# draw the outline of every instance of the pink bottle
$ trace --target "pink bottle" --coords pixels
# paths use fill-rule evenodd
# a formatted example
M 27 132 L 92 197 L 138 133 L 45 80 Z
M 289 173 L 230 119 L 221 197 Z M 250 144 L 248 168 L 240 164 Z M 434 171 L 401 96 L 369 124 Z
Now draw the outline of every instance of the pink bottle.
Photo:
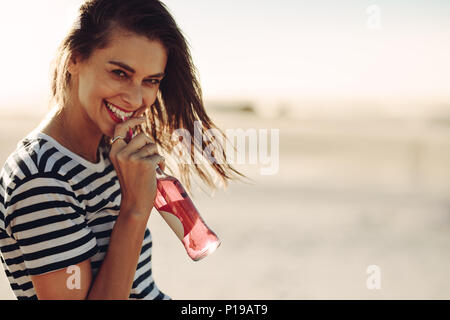
M 175 178 L 166 174 L 158 166 L 156 170 L 157 188 L 157 194 L 154 202 L 154 206 L 158 211 L 183 244 L 187 253 L 192 260 L 197 261 L 205 257 L 214 251 L 222 243 L 217 236 L 206 224 L 200 215 L 181 183 Z M 139 132 L 134 132 L 130 129 L 125 140 L 127 143 Z
M 205 223 L 182 185 L 176 178 L 167 175 L 157 166 L 157 194 L 154 203 L 155 207 L 183 244 L 187 253 L 192 260 L 197 261 L 205 257 L 214 251 L 221 243 L 217 236 Z

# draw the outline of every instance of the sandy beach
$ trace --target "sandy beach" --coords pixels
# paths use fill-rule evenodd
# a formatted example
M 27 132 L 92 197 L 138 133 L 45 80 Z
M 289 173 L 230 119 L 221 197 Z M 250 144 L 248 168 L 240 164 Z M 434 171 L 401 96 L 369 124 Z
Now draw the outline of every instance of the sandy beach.
M 194 189 L 193 200 L 210 227 L 216 231 L 223 243 L 213 254 L 198 262 L 191 262 L 181 244 L 156 211 L 152 213 L 149 223 L 153 238 L 153 276 L 159 287 L 174 299 L 450 299 L 450 293 L 450 252 L 450 126 L 423 120 L 382 119 L 296 119 L 287 117 L 265 118 L 252 113 L 233 113 L 217 112 L 212 115 L 221 128 L 280 129 L 279 170 L 276 175 L 260 175 L 261 164 L 240 164 L 235 166 L 254 180 L 253 184 L 234 182 L 225 190 L 218 190 L 213 196 Z M 37 125 L 40 119 L 38 115 L 19 116 L 3 115 L 0 120 L 0 159 L 1 165 L 14 149 L 17 141 Z M 381 273 L 379 289 L 369 289 L 367 267 L 377 265 Z M 0 271 L 0 299 L 15 299 L 3 271 Z

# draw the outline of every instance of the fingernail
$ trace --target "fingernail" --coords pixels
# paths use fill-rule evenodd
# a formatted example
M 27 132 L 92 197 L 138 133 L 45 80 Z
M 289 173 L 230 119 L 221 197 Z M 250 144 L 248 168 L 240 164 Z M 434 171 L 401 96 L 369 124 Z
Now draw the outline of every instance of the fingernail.
M 130 128 L 126 135 L 125 141 L 128 143 L 131 141 L 133 133 L 132 129 Z

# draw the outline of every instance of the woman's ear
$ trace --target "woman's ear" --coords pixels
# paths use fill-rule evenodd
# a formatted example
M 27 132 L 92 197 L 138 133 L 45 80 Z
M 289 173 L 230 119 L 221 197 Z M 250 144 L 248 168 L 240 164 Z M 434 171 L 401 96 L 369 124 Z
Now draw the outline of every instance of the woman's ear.
M 74 54 L 70 56 L 67 70 L 72 76 L 78 74 L 79 70 L 80 63 L 80 60 L 77 55 Z

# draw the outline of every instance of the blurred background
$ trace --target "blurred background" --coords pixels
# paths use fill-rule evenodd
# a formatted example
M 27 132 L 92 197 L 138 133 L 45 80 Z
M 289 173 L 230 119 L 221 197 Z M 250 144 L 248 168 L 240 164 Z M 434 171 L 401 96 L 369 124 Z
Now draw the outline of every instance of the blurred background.
M 193 193 L 194 202 L 209 225 L 222 239 L 222 246 L 210 256 L 198 262 L 190 261 L 181 244 L 155 210 L 148 223 L 153 235 L 153 275 L 159 287 L 174 299 L 450 299 L 450 293 L 450 91 L 450 1 L 392 0 L 244 1 L 166 0 L 166 4 L 190 42 L 193 58 L 199 72 L 207 111 L 222 129 L 279 129 L 279 142 L 270 146 L 279 150 L 279 169 L 274 175 L 262 175 L 260 170 L 266 166 L 259 157 L 257 164 L 237 164 L 236 168 L 254 179 L 252 183 L 234 182 L 225 189 L 210 193 L 197 189 Z M 70 26 L 82 0 L 32 0 L 24 2 L 0 1 L 0 27 L 2 74 L 0 78 L 0 163 L 4 162 L 19 140 L 35 127 L 46 113 L 49 88 L 49 66 L 58 45 Z M 15 299 L 2 270 L 0 276 L 0 299 Z M 372 264 L 378 267 L 379 289 L 367 285 L 374 275 L 367 271 Z

